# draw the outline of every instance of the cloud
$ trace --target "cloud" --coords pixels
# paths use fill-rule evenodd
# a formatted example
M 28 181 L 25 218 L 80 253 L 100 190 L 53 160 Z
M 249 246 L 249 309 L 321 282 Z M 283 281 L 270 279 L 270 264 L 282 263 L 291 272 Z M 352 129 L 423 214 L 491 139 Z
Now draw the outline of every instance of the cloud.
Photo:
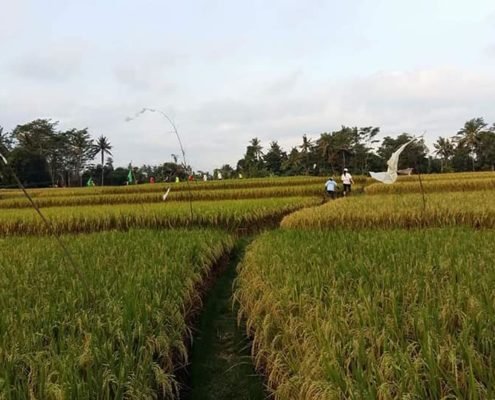
M 114 69 L 114 75 L 117 81 L 118 82 L 123 85 L 134 91 L 151 91 L 153 90 L 170 93 L 176 90 L 177 86 L 174 82 L 169 81 L 166 79 L 167 75 L 165 71 L 161 72 L 157 69 L 152 69 L 140 66 L 119 66 Z
M 258 136 L 266 148 L 271 140 L 277 140 L 287 150 L 300 143 L 304 133 L 315 139 L 322 132 L 336 130 L 342 125 L 381 127 L 382 136 L 393 136 L 402 132 L 419 133 L 427 130 L 427 143 L 431 144 L 439 136 L 451 136 L 470 118 L 482 116 L 490 123 L 495 122 L 495 74 L 444 67 L 390 72 L 385 71 L 340 81 L 310 82 L 302 74 L 297 77 L 289 95 L 282 88 L 263 95 L 263 80 L 249 93 L 238 91 L 234 85 L 228 95 L 211 92 L 206 101 L 187 95 L 183 103 L 175 102 L 176 95 L 166 99 L 175 105 L 175 111 L 164 106 L 163 110 L 174 118 L 185 147 L 188 160 L 196 169 L 212 169 L 225 163 L 233 165 L 241 158 L 250 139 Z M 84 91 L 77 97 L 63 91 L 64 84 L 49 91 L 24 85 L 14 92 L 0 86 L 0 108 L 10 117 L 1 122 L 7 129 L 35 118 L 45 117 L 60 121 L 60 129 L 88 126 L 93 136 L 103 134 L 109 138 L 114 147 L 115 165 L 125 165 L 132 160 L 136 165 L 162 162 L 170 159 L 170 153 L 178 153 L 177 142 L 167 123 L 154 114 L 146 114 L 131 123 L 124 122 L 125 117 L 133 114 L 144 106 L 159 106 L 163 104 L 163 94 L 153 91 L 140 95 L 124 96 L 105 87 Z M 271 83 L 283 82 L 284 77 Z
M 493 43 L 485 48 L 485 54 L 489 57 L 491 58 L 495 58 L 495 43 Z
M 142 53 L 144 54 L 135 53 L 122 59 L 113 69 L 113 75 L 118 83 L 136 91 L 153 91 L 169 93 L 174 91 L 177 87 L 173 80 L 176 68 L 185 66 L 189 60 L 184 54 L 174 54 L 161 50 L 157 50 L 151 53 Z
M 264 93 L 269 95 L 286 94 L 292 91 L 293 88 L 295 87 L 302 76 L 302 70 L 299 69 L 290 73 L 289 74 L 271 82 L 267 84 L 266 89 L 265 87 Z
M 186 145 L 192 154 L 193 165 L 200 164 L 202 169 L 226 162 L 235 163 L 244 153 L 248 140 L 255 136 L 260 138 L 266 147 L 271 140 L 277 140 L 288 150 L 299 143 L 304 132 L 315 139 L 321 132 L 339 129 L 340 125 L 365 126 L 381 126 L 382 136 L 399 134 L 403 132 L 418 133 L 426 132 L 427 143 L 432 144 L 437 137 L 454 135 L 467 119 L 483 115 L 488 121 L 495 121 L 495 114 L 491 106 L 495 101 L 495 76 L 486 74 L 450 68 L 436 68 L 409 71 L 383 72 L 341 82 L 333 82 L 313 88 L 306 87 L 306 93 L 295 96 L 275 95 L 264 100 L 259 97 L 240 101 L 232 98 L 207 102 L 197 109 L 178 113 L 178 119 L 183 118 L 188 121 L 185 125 Z
M 2 10 L 2 15 L 3 17 L 0 24 L 0 40 L 6 40 L 14 37 L 23 30 L 22 22 L 28 12 L 25 2 L 21 1 L 0 1 L 0 7 Z
M 85 46 L 77 43 L 71 43 L 71 45 L 63 45 L 52 48 L 48 47 L 28 54 L 23 54 L 12 63 L 10 67 L 11 72 L 15 75 L 21 78 L 25 78 L 36 81 L 64 81 L 78 74 L 81 68 L 83 62 L 85 51 Z

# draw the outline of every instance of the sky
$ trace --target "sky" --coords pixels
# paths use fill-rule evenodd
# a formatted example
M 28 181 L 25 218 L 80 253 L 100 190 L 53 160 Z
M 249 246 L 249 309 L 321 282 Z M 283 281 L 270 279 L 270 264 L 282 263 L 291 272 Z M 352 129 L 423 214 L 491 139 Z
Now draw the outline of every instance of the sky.
M 93 137 L 106 136 L 112 144 L 115 165 L 156 164 L 171 160 L 171 153 L 180 154 L 178 143 L 166 120 L 158 113 L 146 113 L 131 121 L 125 119 L 145 107 L 160 109 L 173 119 L 182 138 L 188 163 L 196 170 L 212 170 L 226 163 L 236 166 L 251 138 L 258 137 L 266 148 L 275 139 L 287 150 L 299 144 L 303 134 L 316 139 L 320 133 L 337 130 L 342 126 L 380 126 L 382 137 L 403 133 L 423 134 L 430 145 L 440 136 L 453 136 L 469 118 L 482 117 L 489 123 L 495 122 L 495 2 L 491 0 L 298 0 L 244 1 L 88 0 L 0 0 L 0 125 L 6 130 L 38 118 L 49 118 L 59 122 L 59 129 L 88 128 Z

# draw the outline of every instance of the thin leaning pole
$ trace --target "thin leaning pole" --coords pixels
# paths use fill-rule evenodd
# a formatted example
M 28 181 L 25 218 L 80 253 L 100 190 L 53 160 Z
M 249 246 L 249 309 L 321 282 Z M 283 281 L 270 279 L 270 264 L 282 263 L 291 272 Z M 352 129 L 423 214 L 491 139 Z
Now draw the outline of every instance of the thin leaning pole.
M 133 117 L 127 117 L 125 122 L 130 122 L 146 112 L 150 112 L 157 113 L 161 114 L 168 122 L 171 126 L 174 132 L 179 144 L 180 150 L 182 155 L 183 163 L 184 170 L 187 171 L 187 164 L 185 151 L 177 128 L 175 124 L 171 118 L 167 114 L 160 110 L 152 108 L 144 107 L 141 111 L 137 112 Z M 191 223 L 192 225 L 193 219 L 193 215 L 192 194 L 189 179 L 186 179 L 186 182 L 188 190 L 189 203 Z

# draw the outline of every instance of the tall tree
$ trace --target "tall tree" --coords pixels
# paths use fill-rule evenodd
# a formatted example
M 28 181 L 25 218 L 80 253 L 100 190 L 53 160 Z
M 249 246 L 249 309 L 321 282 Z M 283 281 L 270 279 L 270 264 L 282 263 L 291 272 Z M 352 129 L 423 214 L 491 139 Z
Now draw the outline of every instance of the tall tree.
M 374 155 L 373 152 L 373 147 L 378 141 L 376 138 L 380 131 L 380 127 L 374 127 L 371 126 L 359 128 L 358 133 L 359 137 L 354 147 L 354 152 L 356 156 L 356 164 L 361 166 L 360 171 L 362 174 L 366 174 L 369 170 L 369 164 Z
M 42 170 L 48 170 L 50 175 L 53 186 L 56 181 L 56 174 L 58 159 L 55 154 L 57 151 L 57 134 L 56 129 L 58 122 L 47 119 L 38 119 L 28 123 L 16 126 L 12 132 L 12 137 L 17 141 L 17 148 L 26 150 L 20 154 L 27 156 L 34 157 L 33 163 L 25 162 L 22 164 L 24 169 L 28 168 L 31 165 L 39 165 L 40 162 L 44 162 L 48 165 Z M 31 174 L 25 174 L 31 178 L 41 177 L 43 175 Z
M 406 147 L 399 158 L 399 169 L 413 168 L 422 172 L 426 172 L 428 168 L 428 161 L 427 156 L 428 150 L 424 143 L 424 139 L 420 139 L 413 142 Z M 389 159 L 393 152 L 394 152 L 402 145 L 412 139 L 411 134 L 403 133 L 395 138 L 387 137 L 384 138 L 378 152 L 384 163 Z
M 4 154 L 4 156 L 6 156 L 8 151 L 10 151 L 12 144 L 12 139 L 10 134 L 6 132 L 4 134 L 3 129 L 3 128 L 4 127 L 0 126 L 0 153 Z
M 96 146 L 97 152 L 99 152 L 101 156 L 101 164 L 102 168 L 101 175 L 101 186 L 105 185 L 104 184 L 104 164 L 105 154 L 112 156 L 111 150 L 112 148 L 111 144 L 105 136 L 101 135 L 97 140 L 96 142 Z
M 322 133 L 317 141 L 318 152 L 323 158 L 324 164 L 322 170 L 326 172 L 329 170 L 325 167 L 329 166 L 332 173 L 347 167 L 355 171 L 361 170 L 364 161 L 358 161 L 361 159 L 357 155 L 364 159 L 366 148 L 362 144 L 358 150 L 360 143 L 360 139 L 368 134 L 371 136 L 373 128 L 369 128 L 370 132 L 364 132 L 360 136 L 360 130 L 356 127 L 350 127 L 342 126 L 340 130 L 329 133 Z
M 302 143 L 299 147 L 301 151 L 300 152 L 301 157 L 304 168 L 305 174 L 308 175 L 310 170 L 311 166 L 313 163 L 312 157 L 311 157 L 314 146 L 312 139 L 308 138 L 306 134 L 304 134 L 302 138 L 303 139 Z
M 444 168 L 454 154 L 454 146 L 451 140 L 447 138 L 439 137 L 437 141 L 433 145 L 435 149 L 434 154 L 440 157 L 441 166 L 440 167 L 442 173 L 444 172 Z
M 317 146 L 322 157 L 323 163 L 321 170 L 328 172 L 326 167 L 328 163 L 331 173 L 334 174 L 335 172 L 334 166 L 332 161 L 334 152 L 332 135 L 326 132 L 321 134 L 319 139 L 317 141 Z
M 472 170 L 475 171 L 475 162 L 476 154 L 475 150 L 477 146 L 480 134 L 485 131 L 487 124 L 482 117 L 474 118 L 470 120 L 465 123 L 463 128 L 459 130 L 456 136 L 459 145 L 464 147 L 468 149 L 470 154 L 472 165 Z
M 260 161 L 261 160 L 263 155 L 262 150 L 262 148 L 260 140 L 256 137 L 252 139 L 251 138 L 250 145 L 251 151 L 256 161 Z
M 89 134 L 87 128 L 79 130 L 75 129 L 66 132 L 69 142 L 71 163 L 74 169 L 75 175 L 79 182 L 79 186 L 83 185 L 82 174 L 83 170 L 86 166 L 95 156 L 97 154 L 94 143 Z
M 47 119 L 38 119 L 22 125 L 17 125 L 12 132 L 12 136 L 17 140 L 19 146 L 24 148 L 32 152 L 37 152 L 40 156 L 45 157 L 53 145 L 52 141 L 53 137 L 56 133 L 56 129 L 58 122 Z
M 273 141 L 270 143 L 270 147 L 266 153 L 263 158 L 267 171 L 272 174 L 277 175 L 281 175 L 282 171 L 282 166 L 283 162 L 287 159 L 287 156 L 280 146 L 277 141 Z
M 298 150 L 297 147 L 293 147 L 289 153 L 286 160 L 282 164 L 282 169 L 286 175 L 292 176 L 295 175 L 301 175 L 303 171 L 303 166 L 301 162 L 301 155 Z
M 480 169 L 483 170 L 495 170 L 495 126 L 489 130 L 486 130 L 480 133 L 478 139 L 475 149 L 477 161 Z
M 242 159 L 238 161 L 237 168 L 238 172 L 242 172 L 244 174 L 248 177 L 258 177 L 266 175 L 266 171 L 264 168 L 263 155 L 261 143 L 258 138 L 253 138 L 250 142 L 246 149 L 246 153 Z

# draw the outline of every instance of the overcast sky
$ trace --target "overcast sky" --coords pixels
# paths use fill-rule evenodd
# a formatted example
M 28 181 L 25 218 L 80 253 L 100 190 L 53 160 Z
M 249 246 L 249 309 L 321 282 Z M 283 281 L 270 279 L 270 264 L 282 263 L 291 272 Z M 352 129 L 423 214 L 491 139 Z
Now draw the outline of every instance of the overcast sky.
M 470 118 L 482 116 L 491 123 L 495 121 L 495 2 L 491 0 L 310 0 L 230 1 L 62 0 L 0 0 L 0 123 L 6 130 L 37 118 L 49 118 L 60 121 L 60 129 L 88 127 L 93 136 L 106 135 L 113 145 L 115 164 L 153 164 L 171 160 L 170 153 L 179 153 L 178 146 L 165 121 L 156 114 L 145 114 L 130 123 L 124 119 L 145 107 L 160 108 L 174 119 L 182 136 L 188 158 L 194 169 L 212 169 L 226 163 L 236 164 L 250 139 L 257 135 L 267 147 L 270 140 L 276 140 L 287 149 L 299 143 L 304 132 L 315 139 L 321 132 L 336 130 L 342 125 L 363 126 L 380 126 L 383 135 L 394 136 L 404 131 L 415 133 L 426 131 L 430 143 L 440 136 L 451 136 Z

